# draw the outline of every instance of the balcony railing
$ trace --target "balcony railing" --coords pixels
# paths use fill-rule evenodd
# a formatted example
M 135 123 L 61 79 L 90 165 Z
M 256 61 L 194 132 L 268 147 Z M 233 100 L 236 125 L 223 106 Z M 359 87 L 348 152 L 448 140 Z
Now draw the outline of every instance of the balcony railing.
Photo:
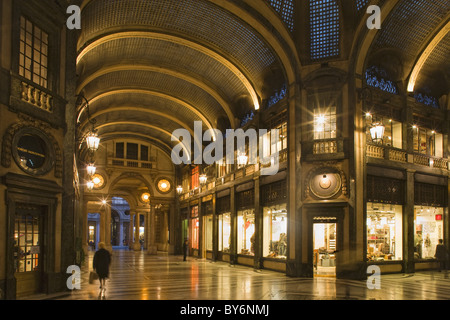
M 109 158 L 108 161 L 108 165 L 113 166 L 117 166 L 131 168 L 150 169 L 154 168 L 154 162 L 146 161 L 135 160 L 116 158 Z
M 393 161 L 402 162 L 404 163 L 409 162 L 417 165 L 446 170 L 449 170 L 449 159 L 441 158 L 437 158 L 426 155 L 420 154 L 413 154 L 409 155 L 406 151 L 397 149 L 390 147 L 379 145 L 367 144 L 366 149 L 366 154 L 368 157 Z
M 21 80 L 21 100 L 30 104 L 38 108 L 46 111 L 52 113 L 53 111 L 53 98 L 50 94 L 39 89 L 35 86 L 30 83 L 25 82 Z

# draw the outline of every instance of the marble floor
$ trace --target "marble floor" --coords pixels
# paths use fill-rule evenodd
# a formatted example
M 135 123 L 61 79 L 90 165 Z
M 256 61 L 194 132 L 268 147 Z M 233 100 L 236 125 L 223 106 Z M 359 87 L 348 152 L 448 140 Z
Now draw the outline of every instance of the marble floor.
M 231 266 L 227 263 L 191 258 L 184 262 L 181 256 L 174 256 L 161 253 L 157 255 L 148 255 L 144 252 L 124 251 L 114 251 L 110 277 L 106 285 L 106 293 L 104 297 L 99 296 L 99 281 L 89 285 L 88 278 L 94 253 L 90 253 L 86 263 L 90 266 L 82 271 L 81 288 L 68 293 L 51 296 L 33 296 L 28 299 L 57 300 L 96 300 L 100 299 L 113 300 L 450 300 L 450 278 L 448 272 L 427 271 L 408 274 L 383 275 L 378 289 L 369 289 L 366 281 L 343 280 L 327 277 L 320 277 L 312 279 L 287 277 L 285 274 L 266 270 L 256 271 L 252 268 L 241 266 Z

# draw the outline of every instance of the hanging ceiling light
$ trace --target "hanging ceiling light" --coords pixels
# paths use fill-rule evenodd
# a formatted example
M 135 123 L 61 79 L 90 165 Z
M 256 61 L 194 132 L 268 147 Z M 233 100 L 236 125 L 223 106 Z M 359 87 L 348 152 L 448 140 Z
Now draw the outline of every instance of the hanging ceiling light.
M 96 171 L 96 168 L 94 164 L 89 164 L 87 167 L 87 173 L 90 177 L 91 176 L 95 175 Z
M 176 189 L 177 192 L 180 196 L 183 192 L 183 188 L 180 184 Z
M 94 189 L 94 183 L 93 181 L 89 181 L 88 183 L 87 181 L 87 189 L 90 191 Z
M 206 184 L 207 180 L 207 178 L 206 174 L 202 174 L 201 176 L 200 174 L 199 181 L 201 185 L 202 185 Z
M 96 133 L 92 131 L 91 131 L 86 138 L 86 142 L 88 149 L 94 152 L 98 150 L 100 141 L 100 139 Z

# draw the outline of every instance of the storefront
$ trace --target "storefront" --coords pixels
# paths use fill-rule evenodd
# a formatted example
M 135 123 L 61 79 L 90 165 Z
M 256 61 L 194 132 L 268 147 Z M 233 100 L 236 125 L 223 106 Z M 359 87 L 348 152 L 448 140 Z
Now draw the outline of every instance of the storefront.
M 230 196 L 226 195 L 216 199 L 216 211 L 218 228 L 217 237 L 217 241 L 218 249 L 217 260 L 230 262 L 231 240 L 231 219 L 230 200 Z
M 367 204 L 367 257 L 368 261 L 385 261 L 402 260 L 403 258 L 402 251 L 402 233 L 403 207 L 404 206 L 371 202 Z
M 288 224 L 287 213 L 287 187 L 285 179 L 271 184 L 263 185 L 261 189 L 262 215 L 263 232 L 262 239 L 262 249 L 263 267 L 269 269 L 284 271 L 286 270 L 286 266 L 285 262 L 287 258 L 287 228 Z
M 190 253 L 192 256 L 199 257 L 200 255 L 199 248 L 200 222 L 199 214 L 198 209 L 198 205 L 196 205 L 191 207 L 190 213 L 189 226 L 189 235 Z
M 255 243 L 257 235 L 257 230 L 256 226 L 254 202 L 254 190 L 252 185 L 252 189 L 247 190 L 236 193 L 236 222 L 237 228 L 236 241 L 236 247 L 237 263 L 240 264 L 250 266 L 254 266 L 254 258 L 256 250 Z
M 213 259 L 213 243 L 214 227 L 212 195 L 210 195 L 202 198 L 201 210 L 202 214 L 201 213 L 203 227 L 202 244 L 201 248 L 202 252 L 202 257 L 209 259 Z
M 437 267 L 437 262 L 435 257 L 436 247 L 440 239 L 447 243 L 445 225 L 448 216 L 447 193 L 446 179 L 426 179 L 425 176 L 417 175 L 417 180 L 414 186 L 415 190 L 414 223 L 414 254 L 415 270 L 429 269 Z M 436 182 L 436 184 L 424 183 L 419 181 L 428 181 Z M 438 184 L 440 181 L 441 185 Z
M 401 179 L 405 177 L 402 172 L 392 171 L 388 173 L 397 178 L 368 175 L 367 180 L 366 226 L 366 257 L 368 265 L 374 264 L 378 265 L 383 273 L 400 272 L 405 269 L 405 265 L 409 259 L 404 254 L 404 246 L 407 245 L 405 237 L 408 235 L 408 215 L 406 211 L 405 180 Z

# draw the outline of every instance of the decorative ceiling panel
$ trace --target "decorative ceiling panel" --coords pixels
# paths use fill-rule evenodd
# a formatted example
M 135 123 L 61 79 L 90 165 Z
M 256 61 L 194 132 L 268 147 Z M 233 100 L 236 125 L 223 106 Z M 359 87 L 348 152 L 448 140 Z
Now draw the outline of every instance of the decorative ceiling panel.
M 204 81 L 212 83 L 223 92 L 229 101 L 233 101 L 235 97 L 247 93 L 246 89 L 239 78 L 225 66 L 211 57 L 196 50 L 173 42 L 144 38 L 123 38 L 106 42 L 93 49 L 86 53 L 77 65 L 80 74 L 82 73 L 85 77 L 104 67 L 109 65 L 124 64 L 153 65 L 164 66 L 175 69 L 180 72 L 190 74 Z M 262 86 L 262 79 L 259 79 L 258 86 Z
M 447 0 L 405 0 L 399 5 L 383 25 L 375 44 L 375 49 L 388 48 L 394 48 L 400 50 L 405 58 L 409 59 L 410 64 L 418 55 L 420 50 L 425 43 L 426 39 L 431 36 L 433 32 L 442 20 L 448 13 L 450 9 L 450 2 Z
M 130 88 L 137 89 L 150 89 L 154 91 L 164 93 L 182 100 L 197 108 L 209 119 L 214 123 L 217 118 L 222 116 L 226 116 L 220 104 L 209 94 L 198 87 L 184 80 L 168 75 L 155 72 L 141 71 L 118 71 L 105 74 L 91 81 L 84 89 L 84 95 L 90 99 L 100 93 L 104 93 L 113 90 Z
M 151 1 L 133 0 L 112 0 L 110 1 L 90 1 L 83 10 L 83 19 L 82 34 L 80 43 L 87 43 L 109 30 L 116 28 L 124 29 L 161 30 L 171 33 L 182 34 L 215 47 L 219 51 L 223 52 L 241 63 L 246 72 L 256 77 L 277 61 L 271 49 L 259 35 L 248 25 L 234 15 L 209 1 L 201 0 L 155 0 Z M 220 29 L 220 36 L 216 33 Z

